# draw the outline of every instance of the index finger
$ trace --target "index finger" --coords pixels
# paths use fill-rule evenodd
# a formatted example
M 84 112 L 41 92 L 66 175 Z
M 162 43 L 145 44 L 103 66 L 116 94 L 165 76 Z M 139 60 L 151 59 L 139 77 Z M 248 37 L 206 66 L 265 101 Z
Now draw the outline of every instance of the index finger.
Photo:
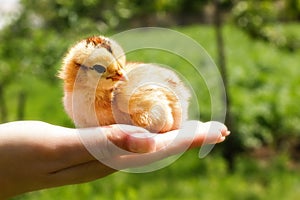
M 206 143 L 213 144 L 223 141 L 227 134 L 227 127 L 221 124 L 222 123 L 218 124 L 220 128 L 220 132 L 217 131 L 216 133 L 213 132 L 209 134 L 206 129 L 202 122 L 196 121 L 190 121 L 185 123 L 181 130 L 177 130 L 171 131 L 167 133 L 161 134 L 155 134 L 155 149 L 153 152 L 141 154 L 134 154 L 134 153 L 109 159 L 105 159 L 99 160 L 103 163 L 115 169 L 120 170 L 128 168 L 134 168 L 148 165 L 155 162 L 176 154 L 182 153 L 191 148 L 199 147 Z

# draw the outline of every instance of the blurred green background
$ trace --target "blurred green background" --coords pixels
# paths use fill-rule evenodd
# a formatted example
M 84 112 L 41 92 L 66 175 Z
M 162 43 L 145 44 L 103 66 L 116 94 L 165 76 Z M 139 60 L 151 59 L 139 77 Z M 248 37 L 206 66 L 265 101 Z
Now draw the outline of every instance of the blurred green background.
M 299 170 L 300 148 L 300 92 L 299 88 L 300 82 L 300 0 L 123 0 L 42 0 L 38 1 L 28 0 L 15 1 L 8 6 L 8 1 L 1 1 L 0 58 L 0 122 L 19 120 L 39 120 L 72 128 L 72 123 L 64 112 L 61 101 L 62 95 L 62 84 L 56 77 L 63 55 L 74 42 L 88 36 L 102 34 L 107 36 L 136 27 L 155 26 L 171 28 L 189 36 L 203 46 L 220 68 L 226 85 L 228 100 L 228 110 L 226 122 L 232 132 L 231 136 L 222 144 L 217 145 L 209 155 L 200 161 L 197 157 L 198 149 L 187 152 L 173 164 L 161 170 L 145 174 L 131 174 L 120 172 L 100 180 L 84 184 L 68 186 L 35 192 L 19 196 L 13 199 L 133 199 L 290 199 L 300 199 L 300 174 Z M 150 62 L 154 56 L 156 61 L 166 63 L 170 66 L 178 66 L 178 62 L 170 55 L 151 54 L 144 53 L 129 55 L 131 60 Z M 201 108 L 207 103 L 201 111 L 201 121 L 210 121 L 209 94 L 201 96 Z M 184 70 L 186 63 L 182 61 L 179 66 Z M 185 77 L 193 83 L 193 76 Z

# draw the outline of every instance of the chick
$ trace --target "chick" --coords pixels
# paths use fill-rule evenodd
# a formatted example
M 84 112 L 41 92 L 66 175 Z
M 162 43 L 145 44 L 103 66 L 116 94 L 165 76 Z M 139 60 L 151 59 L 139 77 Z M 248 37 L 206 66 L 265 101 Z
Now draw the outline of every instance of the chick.
M 119 44 L 108 38 L 101 36 L 93 36 L 76 44 L 69 50 L 64 59 L 62 67 L 59 73 L 59 77 L 64 81 L 64 96 L 63 100 L 65 109 L 77 127 L 87 127 L 100 126 L 114 124 L 129 124 L 142 127 L 152 132 L 161 133 L 180 128 L 181 122 L 186 120 L 188 115 L 188 105 L 190 96 L 189 92 L 174 71 L 153 64 L 135 63 L 126 63 L 125 55 Z

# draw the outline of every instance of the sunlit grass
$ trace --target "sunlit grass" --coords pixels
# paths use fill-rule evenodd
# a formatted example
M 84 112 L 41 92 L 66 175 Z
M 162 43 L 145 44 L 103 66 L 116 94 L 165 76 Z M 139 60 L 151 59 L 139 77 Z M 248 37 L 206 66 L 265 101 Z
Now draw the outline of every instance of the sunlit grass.
M 226 199 L 259 199 L 263 200 L 272 197 L 272 199 L 294 199 L 299 198 L 300 192 L 299 188 L 300 186 L 299 173 L 288 169 L 288 165 L 280 156 L 271 160 L 269 164 L 265 165 L 252 158 L 241 158 L 237 160 L 235 172 L 231 173 L 227 169 L 225 160 L 216 154 L 212 154 L 204 159 L 198 159 L 196 150 L 187 153 L 171 165 L 161 170 L 144 174 L 131 174 L 123 172 L 119 172 L 103 179 L 89 183 L 78 185 L 68 186 L 36 192 L 22 196 L 14 199 L 32 200 L 37 199 L 49 200 L 54 198 L 65 199 L 105 199 L 130 200 L 143 199 L 147 200 L 158 199 L 207 199 L 211 200 Z

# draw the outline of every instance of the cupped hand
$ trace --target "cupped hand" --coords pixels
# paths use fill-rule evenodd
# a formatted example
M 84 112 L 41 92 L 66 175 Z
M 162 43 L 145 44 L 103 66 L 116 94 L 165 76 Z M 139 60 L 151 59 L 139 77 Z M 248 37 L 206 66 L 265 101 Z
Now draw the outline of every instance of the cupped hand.
M 4 199 L 27 192 L 41 189 L 85 182 L 90 181 L 104 177 L 116 171 L 127 168 L 144 166 L 175 154 L 181 153 L 191 148 L 199 147 L 205 143 L 210 143 L 212 144 L 222 142 L 229 133 L 225 125 L 218 122 L 210 122 L 204 123 L 197 121 L 189 121 L 182 125 L 182 129 L 168 132 L 164 134 L 156 134 L 150 133 L 144 129 L 138 127 L 126 125 L 112 125 L 104 127 L 100 127 L 81 129 L 74 129 L 57 126 L 37 121 L 21 121 L 17 122 L 12 122 L 0 125 L 0 199 Z

